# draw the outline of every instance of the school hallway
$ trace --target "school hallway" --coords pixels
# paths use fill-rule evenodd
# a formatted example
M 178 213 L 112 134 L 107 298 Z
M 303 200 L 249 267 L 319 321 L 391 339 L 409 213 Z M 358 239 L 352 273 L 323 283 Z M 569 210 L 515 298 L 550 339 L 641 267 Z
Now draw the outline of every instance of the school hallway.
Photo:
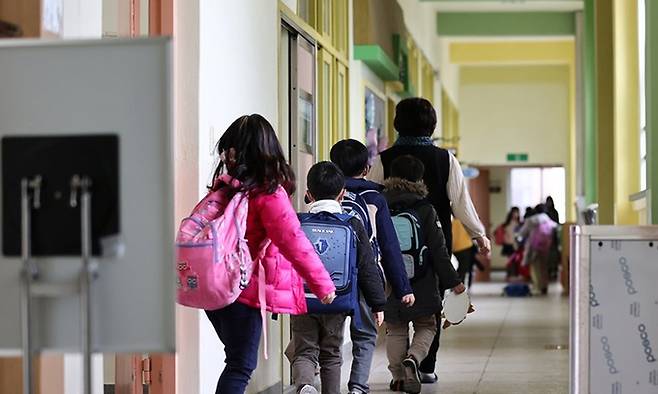
M 461 325 L 443 330 L 438 368 L 439 383 L 434 385 L 423 385 L 422 393 L 467 394 L 562 394 L 568 392 L 569 373 L 568 330 L 569 307 L 568 298 L 560 295 L 559 285 L 553 285 L 547 297 L 510 298 L 501 296 L 503 281 L 487 283 L 477 283 L 471 288 L 472 302 L 477 310 Z M 384 344 L 378 346 L 371 379 L 372 393 L 392 392 L 387 388 L 391 378 L 387 366 Z M 349 367 L 352 357 L 344 357 L 343 381 L 349 377 Z M 561 350 L 549 349 L 555 345 L 563 345 Z

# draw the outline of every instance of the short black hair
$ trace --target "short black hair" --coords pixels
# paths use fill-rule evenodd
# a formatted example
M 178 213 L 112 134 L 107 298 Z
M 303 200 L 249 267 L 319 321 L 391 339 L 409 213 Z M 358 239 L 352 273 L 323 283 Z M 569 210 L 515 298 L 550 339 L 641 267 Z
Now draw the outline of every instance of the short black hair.
M 307 176 L 307 186 L 310 193 L 315 200 L 336 199 L 345 187 L 345 181 L 343 172 L 333 163 L 326 161 L 316 163 L 310 169 Z
M 415 97 L 401 100 L 396 106 L 396 110 L 394 122 L 394 127 L 401 136 L 414 136 L 418 137 L 431 136 L 436 128 L 437 120 L 436 112 L 430 101 L 423 98 Z
M 413 182 L 418 182 L 423 179 L 425 168 L 422 161 L 411 155 L 404 155 L 395 159 L 390 165 L 391 175 L 393 177 L 404 179 Z
M 368 165 L 369 155 L 367 147 L 362 143 L 353 139 L 346 139 L 338 142 L 332 146 L 330 153 L 330 158 L 333 163 L 337 165 L 346 176 L 353 177 L 361 175 Z

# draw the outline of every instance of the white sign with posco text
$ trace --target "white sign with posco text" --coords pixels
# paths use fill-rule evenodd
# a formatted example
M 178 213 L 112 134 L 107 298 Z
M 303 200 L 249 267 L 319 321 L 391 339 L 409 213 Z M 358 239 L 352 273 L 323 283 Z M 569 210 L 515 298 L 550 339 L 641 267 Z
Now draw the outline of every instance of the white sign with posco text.
M 591 241 L 590 248 L 590 338 L 590 393 L 613 394 L 641 394 L 658 393 L 658 242 L 646 241 Z

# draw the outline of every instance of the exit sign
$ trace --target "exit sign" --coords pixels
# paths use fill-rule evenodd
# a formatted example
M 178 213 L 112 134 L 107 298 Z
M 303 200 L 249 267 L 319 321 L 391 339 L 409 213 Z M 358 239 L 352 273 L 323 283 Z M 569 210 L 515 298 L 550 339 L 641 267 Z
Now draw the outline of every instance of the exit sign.
M 527 162 L 528 160 L 528 154 L 526 153 L 508 153 L 507 156 L 507 161 L 510 162 Z

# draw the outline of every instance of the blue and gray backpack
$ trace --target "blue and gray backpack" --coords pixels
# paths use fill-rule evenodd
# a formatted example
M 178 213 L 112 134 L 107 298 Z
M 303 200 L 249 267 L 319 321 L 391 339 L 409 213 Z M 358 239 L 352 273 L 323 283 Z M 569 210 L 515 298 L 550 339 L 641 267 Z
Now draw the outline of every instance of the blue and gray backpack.
M 364 195 L 371 193 L 379 193 L 374 190 L 365 190 L 358 193 L 347 191 L 345 193 L 341 204 L 345 212 L 358 218 L 362 223 L 369 238 L 375 260 L 377 264 L 384 283 L 386 283 L 386 278 L 383 271 L 380 260 L 380 249 L 378 244 L 375 223 L 372 222 Z
M 399 243 L 407 276 L 412 283 L 425 276 L 427 270 L 429 249 L 424 244 L 424 239 L 421 226 L 421 222 L 418 216 L 416 209 L 418 205 L 409 208 L 395 207 L 391 207 L 391 217 Z
M 305 284 L 305 291 L 308 313 L 327 314 L 343 313 L 354 316 L 358 325 L 360 321 L 359 304 L 359 294 L 357 280 L 357 237 L 349 221 L 355 215 L 349 214 L 334 214 L 325 212 L 305 213 L 299 214 L 302 229 L 307 237 L 314 247 L 334 283 L 336 290 L 336 299 L 330 305 L 323 305 Z

